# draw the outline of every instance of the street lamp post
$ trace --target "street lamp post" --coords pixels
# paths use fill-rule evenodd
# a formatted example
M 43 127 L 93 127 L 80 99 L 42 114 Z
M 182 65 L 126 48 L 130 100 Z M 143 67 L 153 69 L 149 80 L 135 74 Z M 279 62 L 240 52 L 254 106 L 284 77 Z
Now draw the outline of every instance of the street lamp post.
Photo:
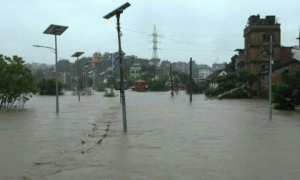
M 79 78 L 79 68 L 78 61 L 78 57 L 82 55 L 84 52 L 78 52 L 74 53 L 71 57 L 77 57 L 76 63 L 77 67 L 77 76 L 78 74 L 77 83 L 77 87 L 78 99 L 80 102 L 80 93 Z
M 67 26 L 55 25 L 52 24 L 42 33 L 47 34 L 55 35 L 55 48 L 53 48 L 45 46 L 33 45 L 36 47 L 42 47 L 50 49 L 55 51 L 55 58 L 56 76 L 56 113 L 59 114 L 59 107 L 58 90 L 58 75 L 57 58 L 57 35 L 61 35 L 68 27 Z
M 120 93 L 122 97 L 122 105 L 123 123 L 123 131 L 126 132 L 127 132 L 126 112 L 125 94 L 124 89 L 123 69 L 122 64 L 122 53 L 121 44 L 121 40 L 120 35 L 121 37 L 120 24 L 119 22 L 120 18 L 120 14 L 123 13 L 123 9 L 124 10 L 131 5 L 127 2 L 119 7 L 113 11 L 104 16 L 103 18 L 108 19 L 116 15 L 117 19 L 117 26 L 118 38 L 119 50 L 119 54 L 120 60 L 119 58 L 120 66 L 120 82 L 121 84 L 120 89 L 121 93 Z
M 272 34 L 270 37 L 270 63 L 269 67 L 270 65 L 269 70 L 269 120 L 272 120 Z

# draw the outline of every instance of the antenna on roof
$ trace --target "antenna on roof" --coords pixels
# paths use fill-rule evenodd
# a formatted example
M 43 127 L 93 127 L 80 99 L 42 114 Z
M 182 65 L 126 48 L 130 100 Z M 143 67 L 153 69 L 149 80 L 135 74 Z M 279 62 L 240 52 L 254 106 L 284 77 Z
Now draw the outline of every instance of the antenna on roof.
M 217 59 L 215 63 L 216 65 L 218 61 L 218 56 Z

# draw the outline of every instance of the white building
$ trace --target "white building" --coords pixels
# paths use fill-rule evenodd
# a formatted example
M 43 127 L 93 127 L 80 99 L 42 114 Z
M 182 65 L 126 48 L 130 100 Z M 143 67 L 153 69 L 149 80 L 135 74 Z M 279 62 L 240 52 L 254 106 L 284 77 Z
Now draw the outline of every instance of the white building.
M 208 65 L 202 64 L 200 65 L 198 65 L 199 73 L 199 78 L 202 79 L 206 79 L 211 73 L 212 75 L 212 71 L 211 69 Z
M 292 58 L 297 60 L 300 61 L 300 29 L 299 31 L 299 37 L 297 38 L 299 41 L 299 42 L 298 46 L 295 46 L 292 50 L 292 55 L 293 57 Z

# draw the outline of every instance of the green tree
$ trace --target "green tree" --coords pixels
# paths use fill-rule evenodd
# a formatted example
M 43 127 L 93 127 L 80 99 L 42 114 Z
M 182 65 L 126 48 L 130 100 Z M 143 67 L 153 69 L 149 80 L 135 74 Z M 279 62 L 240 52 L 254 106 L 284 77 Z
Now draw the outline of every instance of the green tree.
M 17 101 L 18 105 L 22 104 L 22 107 L 29 98 L 38 91 L 35 82 L 34 77 L 29 69 L 24 64 L 24 62 L 21 57 L 15 56 L 12 58 L 4 56 L 0 53 L 0 110 L 4 103 L 6 108 L 10 110 Z
M 300 71 L 296 71 L 296 73 L 294 74 L 289 74 L 285 72 L 282 73 L 282 84 L 273 84 L 272 86 L 272 90 L 273 100 L 276 104 L 274 108 L 277 109 L 288 109 L 292 110 L 295 109 L 295 106 L 299 106 L 300 104 Z
M 46 78 L 43 79 L 38 82 L 38 86 L 40 90 L 39 94 L 42 95 L 56 95 L 56 80 L 52 78 L 50 79 L 44 79 Z M 59 80 L 58 82 L 58 90 L 59 94 L 61 94 L 61 90 L 63 86 L 61 82 Z
M 105 90 L 105 85 L 102 83 L 98 85 L 96 90 L 99 92 L 104 92 Z
M 218 82 L 218 87 L 214 88 L 210 88 L 205 91 L 205 95 L 208 97 L 212 97 L 216 96 L 220 94 L 223 94 L 242 85 L 246 85 L 247 86 L 243 88 L 247 90 L 247 92 L 244 91 L 240 89 L 236 89 L 236 90 L 229 93 L 227 93 L 222 97 L 225 98 L 231 98 L 229 99 L 236 98 L 249 98 L 249 91 L 251 95 L 252 94 L 254 93 L 250 88 L 255 81 L 256 81 L 256 75 L 248 70 L 242 68 L 239 72 L 239 76 L 237 76 L 235 72 L 231 72 L 224 76 L 219 76 L 216 78 L 217 84 Z
M 152 77 L 153 79 L 155 75 L 153 74 L 145 73 L 147 74 L 142 74 L 140 79 L 142 79 L 146 81 L 151 81 Z
M 166 83 L 168 79 L 169 76 L 167 75 L 163 75 L 165 76 L 161 76 L 158 80 L 156 80 L 149 82 L 148 86 L 150 91 L 168 91 L 169 89 L 166 85 Z
M 206 81 L 196 83 L 193 79 L 192 82 L 192 93 L 195 94 L 200 94 L 204 92 L 205 92 L 205 90 L 209 88 L 209 84 L 205 82 Z M 188 82 L 186 86 L 186 93 L 189 94 L 190 94 L 190 82 Z

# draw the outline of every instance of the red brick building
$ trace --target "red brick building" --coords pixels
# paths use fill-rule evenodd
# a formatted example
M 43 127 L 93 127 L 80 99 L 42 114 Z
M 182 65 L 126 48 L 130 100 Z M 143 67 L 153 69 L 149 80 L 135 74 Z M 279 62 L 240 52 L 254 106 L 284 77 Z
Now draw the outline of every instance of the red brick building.
M 281 35 L 280 24 L 276 22 L 275 16 L 268 16 L 264 19 L 260 18 L 260 15 L 253 15 L 248 18 L 248 23 L 244 31 L 244 58 L 245 68 L 253 72 L 257 73 L 265 68 L 265 64 L 269 64 L 270 60 L 270 52 L 269 47 L 271 36 L 272 38 L 272 59 L 275 65 L 276 64 L 284 61 L 288 61 L 292 59 L 291 48 L 293 47 L 281 47 Z
M 295 74 L 296 71 L 300 69 L 299 61 L 294 59 L 283 63 L 272 66 L 272 83 L 282 83 L 281 78 L 282 72 L 284 72 L 284 71 L 290 74 Z M 258 95 L 264 98 L 268 98 L 269 96 L 269 69 L 265 69 L 257 74 L 258 78 Z
M 236 70 L 244 68 L 250 70 L 250 71 L 258 74 L 258 81 L 252 85 L 252 89 L 257 90 L 259 95 L 265 98 L 268 98 L 268 87 L 267 85 L 269 81 L 267 77 L 269 72 L 270 58 L 271 52 L 274 70 L 274 75 L 272 83 L 281 82 L 281 76 L 282 68 L 293 73 L 295 71 L 290 63 L 296 61 L 292 61 L 292 47 L 285 47 L 281 45 L 281 33 L 280 24 L 276 20 L 276 16 L 267 16 L 264 18 L 260 18 L 260 15 L 253 15 L 248 18 L 247 25 L 244 30 L 244 49 L 236 49 L 238 52 L 239 58 L 237 58 L 236 66 Z M 272 37 L 272 53 L 270 50 L 270 41 Z

